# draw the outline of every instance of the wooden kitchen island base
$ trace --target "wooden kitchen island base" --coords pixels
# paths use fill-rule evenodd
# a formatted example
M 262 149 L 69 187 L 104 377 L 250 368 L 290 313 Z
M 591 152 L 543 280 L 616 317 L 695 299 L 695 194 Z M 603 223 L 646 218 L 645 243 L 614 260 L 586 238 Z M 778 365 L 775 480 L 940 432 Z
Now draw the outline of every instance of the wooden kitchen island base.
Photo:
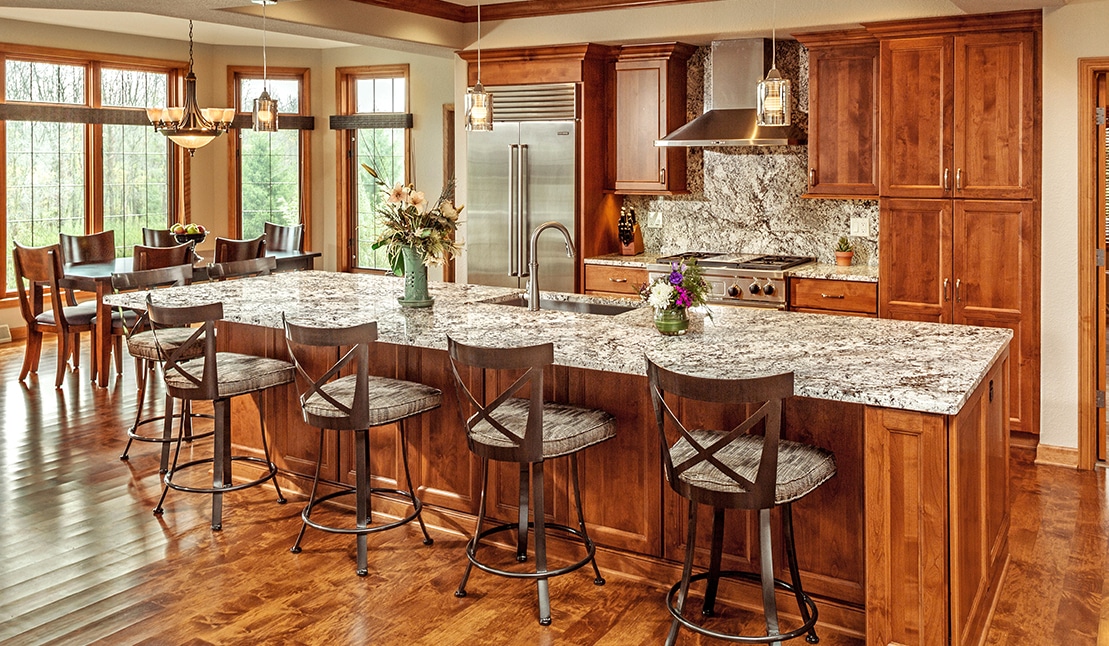
M 797 396 L 786 404 L 785 437 L 825 447 L 836 454 L 838 476 L 795 505 L 796 541 L 804 585 L 817 600 L 821 622 L 862 637 L 871 645 L 977 645 L 983 641 L 1008 560 L 1008 350 L 995 362 L 957 415 L 941 415 Z M 548 399 L 609 410 L 617 419 L 617 437 L 581 454 L 584 505 L 590 532 L 600 549 L 599 565 L 605 572 L 669 585 L 679 578 L 685 532 L 684 505 L 663 481 L 657 436 L 645 376 L 554 365 L 547 378 Z M 379 342 L 376 347 L 378 374 L 422 382 L 444 390 L 444 406 L 411 422 L 409 436 L 413 477 L 430 523 L 452 532 L 471 533 L 478 504 L 479 465 L 466 446 L 445 351 Z M 305 491 L 315 464 L 318 434 L 301 420 L 294 388 L 282 387 L 262 399 L 273 453 L 288 487 Z M 756 571 L 757 525 L 754 515 L 728 512 L 724 568 Z M 223 322 L 219 341 L 224 348 L 284 358 L 284 340 L 278 329 Z M 394 487 L 401 463 L 395 431 L 372 433 L 372 485 Z M 332 435 L 325 443 L 322 477 L 332 483 L 353 483 L 353 463 L 349 438 Z M 492 470 L 488 514 L 509 521 L 515 517 L 517 474 L 509 468 Z M 555 461 L 548 469 L 547 518 L 567 524 L 573 513 L 565 464 Z M 721 597 L 740 606 L 762 610 L 758 587 L 736 584 L 724 587 Z M 235 435 L 247 439 L 257 421 L 251 400 L 236 402 Z M 687 424 L 710 424 L 728 414 L 726 410 L 699 408 L 680 411 Z M 796 611 L 792 597 L 778 597 L 784 615 Z M 475 393 L 483 392 L 482 374 L 467 374 Z M 375 509 L 389 514 L 400 509 L 383 499 Z M 704 562 L 709 542 L 706 531 L 698 557 Z M 776 554 L 776 567 L 785 574 L 785 555 Z M 322 364 L 335 359 L 322 349 L 317 360 Z

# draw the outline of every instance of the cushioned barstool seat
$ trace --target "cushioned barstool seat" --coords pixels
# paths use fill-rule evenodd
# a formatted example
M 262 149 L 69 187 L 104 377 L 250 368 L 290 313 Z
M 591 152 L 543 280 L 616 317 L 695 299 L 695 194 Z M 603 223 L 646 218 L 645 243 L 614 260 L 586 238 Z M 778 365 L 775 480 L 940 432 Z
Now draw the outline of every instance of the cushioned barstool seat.
M 216 322 L 224 317 L 222 303 L 184 307 L 160 306 L 152 302 L 153 295 L 147 295 L 147 308 L 158 353 L 164 356 L 163 375 L 167 394 L 187 401 L 198 400 L 212 401 L 214 412 L 214 438 L 213 457 L 178 464 L 182 437 L 178 436 L 172 464 L 164 478 L 163 492 L 154 513 L 161 516 L 162 506 L 169 489 L 212 495 L 211 526 L 213 530 L 222 530 L 222 497 L 224 493 L 240 490 L 272 480 L 280 503 L 286 503 L 276 479 L 278 469 L 270 458 L 265 428 L 263 395 L 268 389 L 294 382 L 294 365 L 287 361 L 238 353 L 216 351 Z M 257 394 L 263 457 L 231 454 L 231 397 L 246 394 Z M 212 468 L 212 487 L 187 486 L 173 480 L 182 472 L 197 467 Z M 235 462 L 248 462 L 260 465 L 264 471 L 260 477 L 237 484 L 233 483 L 232 467 Z M 164 330 L 196 325 L 188 339 L 172 350 L 160 341 Z M 198 345 L 204 351 L 200 357 L 190 358 Z
M 605 411 L 543 401 L 543 371 L 554 359 L 552 344 L 515 348 L 494 348 L 465 345 L 448 336 L 448 351 L 470 450 L 482 459 L 482 485 L 476 529 L 466 548 L 468 563 L 455 595 L 466 596 L 466 586 L 472 567 L 497 575 L 537 581 L 539 603 L 539 621 L 543 626 L 551 623 L 548 579 L 575 571 L 588 563 L 592 564 L 595 585 L 605 584 L 595 560 L 595 547 L 587 532 L 581 500 L 577 460 L 577 452 L 613 437 L 615 433 L 615 419 Z M 490 459 L 520 463 L 518 522 L 499 525 L 483 530 L 488 482 L 488 463 Z M 568 455 L 578 519 L 577 529 L 544 520 L 544 460 Z M 480 540 L 497 533 L 512 531 L 516 533 L 516 560 L 527 561 L 527 537 L 533 529 L 535 540 L 535 571 L 526 572 L 495 567 L 477 557 Z M 546 550 L 546 533 L 548 529 L 559 531 L 580 539 L 585 555 L 577 561 L 560 568 L 548 569 Z M 485 393 L 484 400 L 474 396 L 459 372 L 460 365 L 512 376 L 524 372 L 500 393 Z M 532 522 L 528 521 L 528 506 L 535 510 Z M 528 398 L 513 397 L 526 389 Z M 529 497 L 529 471 L 531 482 Z
M 287 345 L 299 375 L 307 385 L 300 397 L 301 409 L 307 423 L 319 429 L 318 459 L 308 504 L 302 512 L 302 526 L 291 551 L 298 554 L 307 527 L 334 533 L 355 534 L 357 547 L 357 575 L 368 575 L 367 535 L 401 526 L 418 519 L 425 545 L 433 544 L 422 518 L 422 503 L 415 494 L 408 463 L 406 419 L 441 406 L 442 394 L 438 389 L 414 382 L 370 375 L 369 347 L 377 340 L 377 324 L 371 323 L 341 328 L 319 328 L 302 326 L 284 321 Z M 370 429 L 393 423 L 397 425 L 407 490 L 370 487 Z M 321 464 L 325 455 L 323 442 L 326 429 L 354 432 L 355 486 L 317 497 Z M 326 525 L 312 519 L 312 513 L 321 503 L 342 496 L 355 496 L 355 527 Z M 371 526 L 371 495 L 376 493 L 400 498 L 410 505 L 411 511 L 396 520 Z M 328 369 L 317 376 L 311 373 L 300 359 L 303 348 L 333 347 L 337 355 L 342 346 L 350 348 Z M 340 371 L 353 368 L 353 374 L 336 378 Z
M 689 500 L 685 561 L 681 580 L 670 589 L 666 602 L 673 621 L 666 643 L 672 645 L 681 626 L 704 635 L 736 642 L 773 644 L 803 636 L 811 643 L 819 642 L 816 632 L 817 608 L 801 586 L 793 532 L 792 505 L 836 474 L 834 454 L 824 449 L 780 438 L 783 401 L 793 395 L 793 373 L 742 379 L 710 379 L 669 371 L 647 358 L 647 372 L 659 436 L 664 450 L 665 477 L 674 491 Z M 748 635 L 725 632 L 694 621 L 684 614 L 692 582 L 706 581 L 702 616 L 713 617 L 720 578 L 736 578 L 760 581 L 767 629 L 765 635 Z M 760 573 L 721 569 L 725 509 L 758 510 Z M 675 410 L 697 409 L 702 404 L 738 406 L 739 423 L 729 431 L 686 428 Z M 709 570 L 693 576 L 692 569 L 697 536 L 697 504 L 713 507 L 713 528 Z M 782 511 L 782 530 L 791 582 L 775 579 L 769 510 L 777 507 Z M 775 595 L 776 586 L 794 593 L 801 618 L 800 625 L 783 632 L 779 624 Z M 761 429 L 761 436 L 750 431 Z

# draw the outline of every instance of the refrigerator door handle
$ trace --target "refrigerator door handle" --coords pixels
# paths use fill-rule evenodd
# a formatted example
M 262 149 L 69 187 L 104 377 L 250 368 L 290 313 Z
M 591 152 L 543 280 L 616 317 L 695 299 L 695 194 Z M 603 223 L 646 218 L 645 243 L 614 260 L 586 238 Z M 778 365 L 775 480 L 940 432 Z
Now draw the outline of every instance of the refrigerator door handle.
M 508 220 L 509 236 L 508 275 L 515 276 L 520 276 L 520 248 L 518 244 L 518 236 L 519 200 L 517 180 L 518 176 L 519 148 L 518 144 L 510 144 L 508 183 L 509 195 L 509 205 Z
M 519 201 L 518 218 L 518 230 L 519 238 L 518 242 L 519 256 L 522 260 L 519 266 L 521 277 L 530 277 L 530 263 L 532 259 L 528 255 L 528 225 L 530 217 L 529 173 L 528 144 L 520 144 L 520 161 L 518 165 L 518 182 L 517 193 Z

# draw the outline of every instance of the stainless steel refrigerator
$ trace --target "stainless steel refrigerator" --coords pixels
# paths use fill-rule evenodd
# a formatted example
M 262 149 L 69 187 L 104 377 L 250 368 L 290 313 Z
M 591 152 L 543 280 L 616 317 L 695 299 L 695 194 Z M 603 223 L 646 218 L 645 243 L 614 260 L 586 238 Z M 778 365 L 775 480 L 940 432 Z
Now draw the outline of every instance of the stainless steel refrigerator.
M 580 249 L 575 229 L 577 194 L 576 150 L 577 142 L 575 87 L 572 83 L 540 86 L 489 87 L 493 97 L 494 126 L 492 132 L 469 132 L 467 139 L 467 176 L 466 231 L 467 279 L 468 283 L 524 288 L 528 279 L 528 242 L 534 227 L 548 221 L 558 221 L 569 229 Z M 547 291 L 574 292 L 576 259 L 568 258 L 562 236 L 546 231 L 538 243 L 539 289 Z

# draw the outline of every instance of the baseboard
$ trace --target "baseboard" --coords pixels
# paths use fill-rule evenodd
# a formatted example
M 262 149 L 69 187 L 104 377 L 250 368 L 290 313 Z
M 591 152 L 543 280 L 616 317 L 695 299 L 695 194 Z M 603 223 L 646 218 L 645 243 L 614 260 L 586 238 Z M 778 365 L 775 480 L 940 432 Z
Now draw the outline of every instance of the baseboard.
M 1047 465 L 1058 466 L 1076 469 L 1078 467 L 1079 453 L 1077 448 L 1047 445 L 1040 442 L 1036 450 L 1035 464 L 1040 465 Z
M 12 341 L 12 336 L 10 327 L 6 324 L 0 324 L 0 343 L 8 343 Z

